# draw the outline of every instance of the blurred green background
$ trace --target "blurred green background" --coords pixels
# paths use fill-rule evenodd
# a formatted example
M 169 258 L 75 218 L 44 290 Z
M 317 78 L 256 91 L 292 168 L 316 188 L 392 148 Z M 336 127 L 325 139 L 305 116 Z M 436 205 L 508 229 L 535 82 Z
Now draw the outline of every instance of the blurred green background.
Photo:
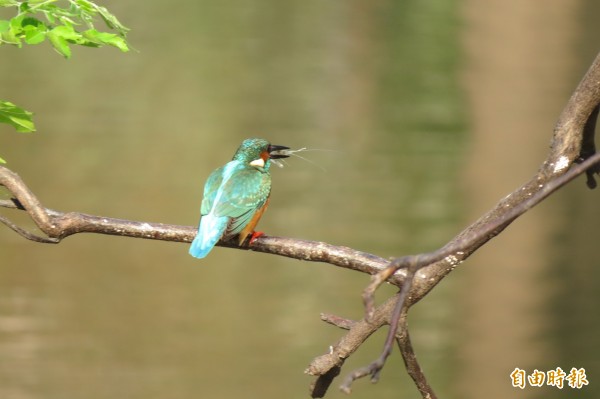
M 38 133 L 23 136 L 0 124 L 0 153 L 50 208 L 137 220 L 196 225 L 204 180 L 213 169 L 229 160 L 242 139 L 258 135 L 279 144 L 320 150 L 300 153 L 312 162 L 291 158 L 284 169 L 274 168 L 271 205 L 259 227 L 268 234 L 318 240 L 352 247 L 385 257 L 434 250 L 527 179 L 544 159 L 555 120 L 598 49 L 600 5 L 591 0 L 461 1 L 232 1 L 126 2 L 102 1 L 132 31 L 128 39 L 138 51 L 124 54 L 114 49 L 73 48 L 73 60 L 65 61 L 47 45 L 0 49 L 0 96 L 34 112 Z M 186 245 L 93 235 L 76 235 L 55 246 L 31 243 L 0 227 L 0 399 L 117 398 L 307 398 L 310 378 L 302 373 L 312 358 L 327 351 L 343 332 L 319 321 L 320 311 L 358 319 L 362 314 L 360 295 L 369 277 L 329 266 L 217 247 L 205 261 L 189 257 Z M 565 398 L 598 396 L 600 360 L 598 309 L 599 299 L 595 229 L 600 219 L 596 192 L 588 191 L 581 179 L 530 212 L 468 260 L 411 311 L 411 335 L 422 365 L 438 396 L 445 398 Z M 585 368 L 591 385 L 582 389 L 512 388 L 509 375 L 515 367 L 543 370 Z M 354 385 L 353 398 L 419 397 L 396 351 L 375 386 L 362 379 Z M 383 343 L 383 334 L 376 334 L 345 364 L 343 375 L 375 358 Z M 26 216 L 1 211 L 29 227 Z M 334 384 L 327 397 L 345 397 Z M 389 286 L 380 292 L 379 299 L 394 292 Z

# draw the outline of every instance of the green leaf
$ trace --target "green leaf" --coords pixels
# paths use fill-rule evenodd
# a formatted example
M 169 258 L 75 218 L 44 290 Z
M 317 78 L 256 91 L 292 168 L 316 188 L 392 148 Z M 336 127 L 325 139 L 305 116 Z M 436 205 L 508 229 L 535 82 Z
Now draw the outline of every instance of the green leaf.
M 18 36 L 23 32 L 23 25 L 22 27 L 23 20 L 27 17 L 23 14 L 18 16 L 11 19 L 10 22 L 10 30 L 13 35 Z
M 3 20 L 0 24 L 0 43 L 4 43 L 16 45 L 21 48 L 21 41 L 18 36 L 22 33 L 22 28 L 21 24 L 25 16 L 19 16 L 7 21 Z
M 25 42 L 28 44 L 38 44 L 44 41 L 46 35 L 47 29 L 44 25 L 36 26 L 29 25 L 25 27 Z
M 4 159 L 0 158 L 0 164 L 6 164 L 6 161 Z
M 72 26 L 68 25 L 62 25 L 56 27 L 47 33 L 46 35 L 52 44 L 56 51 L 57 51 L 66 58 L 69 59 L 71 56 L 71 50 L 68 41 L 72 42 L 77 43 L 82 39 L 82 35 L 74 30 Z
M 21 24 L 23 31 L 26 44 L 37 44 L 42 42 L 45 38 L 46 33 L 48 29 L 43 22 L 35 18 L 31 17 L 27 17 L 22 20 Z
M 76 41 L 80 38 L 81 38 L 81 34 L 80 33 L 75 31 L 73 27 L 69 25 L 61 25 L 63 26 L 58 26 L 52 29 L 51 32 L 54 35 L 64 38 L 65 40 L 69 40 Z
M 55 50 L 66 58 L 69 59 L 71 56 L 71 50 L 65 38 L 56 34 L 52 31 L 47 33 L 47 36 Z
M 0 100 L 0 123 L 5 123 L 14 127 L 19 132 L 26 133 L 35 131 L 35 126 L 32 120 L 32 113 L 21 108 L 10 102 Z
M 7 31 L 7 32 L 0 33 L 0 44 L 4 44 L 3 43 L 15 45 L 19 47 L 21 47 L 21 42 L 19 38 L 14 35 L 11 31 Z
M 83 32 L 83 36 L 89 40 L 94 43 L 108 45 L 116 47 L 123 52 L 129 51 L 129 48 L 125 39 L 119 35 L 110 33 L 100 32 L 94 29 L 91 29 Z

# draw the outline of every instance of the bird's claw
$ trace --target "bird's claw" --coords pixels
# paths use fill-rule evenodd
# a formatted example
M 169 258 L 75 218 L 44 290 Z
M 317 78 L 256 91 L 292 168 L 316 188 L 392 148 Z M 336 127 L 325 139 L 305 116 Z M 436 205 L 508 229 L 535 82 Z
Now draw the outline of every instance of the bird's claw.
M 257 238 L 264 235 L 264 233 L 259 231 L 254 231 L 256 232 L 253 232 L 250 238 L 248 245 L 251 246 Z

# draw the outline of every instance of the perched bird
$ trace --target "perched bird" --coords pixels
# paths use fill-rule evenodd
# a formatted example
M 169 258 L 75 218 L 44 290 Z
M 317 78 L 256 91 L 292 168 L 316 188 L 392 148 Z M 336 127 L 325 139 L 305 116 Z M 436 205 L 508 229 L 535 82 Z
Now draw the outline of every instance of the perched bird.
M 189 253 L 196 258 L 204 258 L 220 239 L 230 239 L 239 234 L 238 244 L 242 245 L 248 236 L 254 233 L 254 228 L 268 205 L 271 188 L 271 178 L 269 170 L 273 159 L 285 158 L 289 156 L 285 152 L 289 147 L 272 145 L 266 140 L 258 138 L 251 138 L 243 141 L 230 162 L 212 172 L 205 184 L 203 198 L 201 205 L 201 217 L 197 234 L 190 247 Z

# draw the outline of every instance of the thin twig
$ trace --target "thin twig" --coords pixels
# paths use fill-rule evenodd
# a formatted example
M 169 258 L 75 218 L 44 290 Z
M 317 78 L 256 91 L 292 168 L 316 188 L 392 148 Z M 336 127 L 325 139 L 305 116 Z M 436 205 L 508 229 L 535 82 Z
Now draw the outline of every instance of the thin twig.
M 411 377 L 415 383 L 423 398 L 430 399 L 436 399 L 436 396 L 433 390 L 427 381 L 424 373 L 417 360 L 410 338 L 407 321 L 408 312 L 406 309 L 402 314 L 399 321 L 400 331 L 396 339 L 398 345 L 404 361 L 407 372 Z
M 369 323 L 363 319 L 352 323 L 348 332 L 335 345 L 331 346 L 325 354 L 317 357 L 312 361 L 305 372 L 308 374 L 317 376 L 316 381 L 312 384 L 312 388 L 311 396 L 315 398 L 323 396 L 332 381 L 331 375 L 337 375 L 342 366 L 347 358 L 355 352 L 368 337 L 384 325 L 389 324 L 389 316 L 396 303 L 398 294 L 396 294 L 375 309 L 372 319 Z
M 356 322 L 352 320 L 344 318 L 331 314 L 321 313 L 320 317 L 322 321 L 346 330 L 349 330 Z
M 53 238 L 39 236 L 32 233 L 26 230 L 21 228 L 3 216 L 0 215 L 0 222 L 2 223 L 23 237 L 29 240 L 40 243 L 49 243 L 56 244 L 60 242 L 60 240 Z
M 598 114 L 600 109 L 600 104 L 593 111 L 584 127 L 581 152 L 579 157 L 575 162 L 581 163 L 596 153 L 595 138 L 595 131 Z M 587 181 L 585 182 L 590 189 L 595 189 L 597 185 L 594 174 L 600 174 L 600 165 L 596 164 L 586 170 Z

